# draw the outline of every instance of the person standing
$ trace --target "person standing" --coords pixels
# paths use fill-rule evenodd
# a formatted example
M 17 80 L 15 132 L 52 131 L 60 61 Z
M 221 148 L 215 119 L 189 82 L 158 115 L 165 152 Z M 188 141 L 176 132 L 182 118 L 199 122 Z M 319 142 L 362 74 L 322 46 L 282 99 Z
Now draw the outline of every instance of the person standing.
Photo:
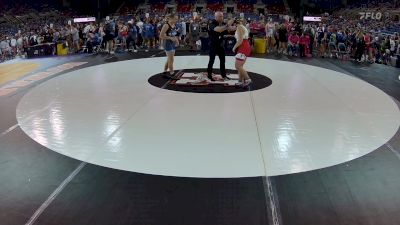
M 140 18 L 136 24 L 138 31 L 138 40 L 137 42 L 138 46 L 143 47 L 143 42 L 144 44 L 143 37 L 143 28 L 144 24 Z
M 179 46 L 178 31 L 178 29 L 176 25 L 178 18 L 175 14 L 171 14 L 167 16 L 167 20 L 165 24 L 164 24 L 160 33 L 160 39 L 164 41 L 164 49 L 166 53 L 167 57 L 167 61 L 164 68 L 164 77 L 170 79 L 175 79 L 174 76 L 174 68 L 173 68 L 175 52 L 176 46 Z M 169 69 L 169 74 L 168 72 Z
M 285 25 L 286 24 L 281 24 L 281 25 L 278 30 L 279 42 L 279 48 L 278 53 L 287 54 L 287 43 L 288 39 L 287 34 L 287 29 Z
M 184 41 L 186 39 L 187 31 L 186 26 L 186 22 L 182 19 L 181 23 L 180 21 L 181 27 L 181 41 Z
M 273 51 L 273 43 L 274 33 L 275 25 L 271 17 L 265 27 L 266 39 L 267 53 L 269 53 Z
M 150 48 L 154 48 L 155 46 L 155 27 L 154 22 L 151 18 L 150 23 L 148 34 L 148 45 Z
M 78 53 L 80 49 L 79 42 L 80 38 L 79 37 L 79 31 L 76 26 L 73 26 L 72 24 L 71 28 L 71 32 L 73 44 L 74 49 L 75 53 Z
M 143 43 L 144 48 L 148 49 L 148 48 L 152 47 L 151 46 L 150 36 L 152 31 L 152 26 L 150 22 L 150 18 L 147 18 L 144 24 L 143 25 L 142 31 Z
M 290 35 L 289 34 L 288 42 L 288 54 L 291 56 L 297 56 L 299 52 L 299 46 L 300 38 L 297 33 L 298 32 L 292 31 Z
M 114 21 L 112 20 L 108 20 L 106 24 L 105 31 L 104 42 L 105 40 L 106 46 L 106 51 L 111 54 L 114 54 L 114 39 L 116 34 L 116 30 L 115 28 L 116 26 Z
M 133 47 L 133 52 L 137 52 L 137 47 L 136 43 L 138 34 L 137 28 L 136 28 L 135 24 L 131 23 L 128 23 L 128 36 L 126 42 L 128 51 L 132 51 L 130 49 L 130 43 L 132 43 Z
M 233 52 L 237 52 L 236 56 L 234 57 L 236 58 L 235 67 L 237 70 L 239 74 L 239 82 L 238 84 L 243 87 L 246 87 L 252 83 L 252 81 L 249 76 L 247 72 L 244 68 L 244 64 L 245 64 L 247 59 L 251 54 L 251 46 L 249 40 L 249 32 L 247 28 L 243 25 L 243 20 L 238 20 L 237 23 L 237 27 L 235 35 L 236 40 L 236 44 L 233 48 Z
M 222 12 L 219 11 L 215 13 L 215 19 L 210 23 L 209 28 L 210 47 L 209 54 L 209 61 L 207 71 L 208 79 L 212 81 L 216 81 L 212 76 L 213 65 L 215 61 L 215 57 L 218 56 L 220 61 L 220 66 L 221 76 L 225 79 L 230 79 L 226 76 L 225 63 L 225 50 L 223 46 L 224 35 L 228 35 L 228 31 L 236 30 L 232 27 L 230 27 L 234 21 L 229 21 L 228 25 L 223 23 L 224 17 Z
M 163 50 L 163 41 L 160 37 L 161 30 L 163 26 L 166 23 L 164 22 L 166 21 L 159 19 L 157 23 L 156 34 L 155 33 L 156 41 L 156 42 L 160 50 Z
M 362 31 L 358 31 L 356 38 L 357 36 L 356 53 L 355 58 L 357 62 L 361 62 L 362 56 L 364 52 L 365 48 L 364 33 L 363 35 Z
M 322 27 L 318 27 L 317 30 L 316 36 L 315 37 L 315 41 L 317 44 L 318 51 L 318 55 L 319 57 L 323 57 L 324 55 L 324 45 L 323 41 L 324 37 L 324 33 Z
M 190 42 L 191 50 L 197 50 L 197 42 L 200 38 L 200 24 L 198 18 L 199 17 L 195 17 L 193 21 L 190 25 L 189 28 L 189 38 Z
M 204 18 L 201 19 L 200 28 L 200 35 L 199 35 L 201 46 L 201 51 L 204 52 L 209 52 L 210 48 L 209 33 L 208 20 Z
M 309 55 L 309 51 L 310 39 L 308 35 L 307 35 L 304 31 L 300 37 L 300 42 L 299 40 L 300 46 L 300 57 L 307 57 L 305 56 Z
M 274 47 L 275 49 L 274 50 L 275 52 L 279 53 L 279 44 L 280 46 L 279 37 L 279 24 L 277 23 L 275 24 L 274 35 L 275 44 Z
M 12 54 L 15 56 L 17 53 L 17 39 L 14 37 L 12 37 L 10 41 L 10 45 L 12 50 Z
M 23 43 L 23 39 L 22 35 L 18 35 L 17 38 L 17 50 L 19 55 L 21 55 L 23 52 L 23 46 L 24 48 Z

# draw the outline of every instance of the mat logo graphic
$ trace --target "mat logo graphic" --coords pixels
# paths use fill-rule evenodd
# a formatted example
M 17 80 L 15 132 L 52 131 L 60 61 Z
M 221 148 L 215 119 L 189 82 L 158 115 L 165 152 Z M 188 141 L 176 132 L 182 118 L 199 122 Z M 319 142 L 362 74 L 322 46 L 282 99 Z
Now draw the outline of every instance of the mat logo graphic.
M 183 73 L 177 81 L 173 81 L 169 84 L 176 85 L 190 85 L 203 86 L 207 86 L 211 84 L 215 85 L 234 86 L 235 86 L 239 78 L 239 74 L 229 74 L 228 76 L 231 80 L 226 81 L 223 78 L 220 74 L 213 74 L 213 79 L 214 77 L 215 81 L 211 81 L 207 79 L 207 73 L 199 73 L 185 72 L 187 73 Z
M 360 18 L 360 20 L 365 20 L 363 19 L 368 20 L 370 19 L 375 20 L 380 20 L 382 17 L 382 13 L 380 12 L 375 13 L 373 12 L 359 12 Z

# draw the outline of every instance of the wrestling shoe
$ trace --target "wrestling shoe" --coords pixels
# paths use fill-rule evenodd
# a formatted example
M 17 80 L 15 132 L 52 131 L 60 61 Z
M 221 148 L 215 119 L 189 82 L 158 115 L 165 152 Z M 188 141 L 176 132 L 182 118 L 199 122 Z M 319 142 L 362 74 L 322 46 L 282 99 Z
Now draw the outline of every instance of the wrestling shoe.
M 233 80 L 227 76 L 222 76 L 222 78 L 225 82 L 226 81 Z
M 238 81 L 238 82 L 234 84 L 237 86 L 238 86 L 242 87 L 244 83 L 240 81 Z
M 174 74 L 170 74 L 169 72 L 163 72 L 162 76 L 167 79 L 175 80 L 179 80 L 179 79 L 174 77 Z
M 208 80 L 211 80 L 209 81 L 213 82 L 217 81 L 211 76 L 213 75 L 209 75 L 207 76 Z
M 165 78 L 169 79 L 169 73 L 165 71 L 165 72 L 162 73 L 162 76 Z
M 245 80 L 242 86 L 242 87 L 246 87 L 250 85 L 251 83 L 252 85 L 252 80 L 250 79 L 246 80 Z

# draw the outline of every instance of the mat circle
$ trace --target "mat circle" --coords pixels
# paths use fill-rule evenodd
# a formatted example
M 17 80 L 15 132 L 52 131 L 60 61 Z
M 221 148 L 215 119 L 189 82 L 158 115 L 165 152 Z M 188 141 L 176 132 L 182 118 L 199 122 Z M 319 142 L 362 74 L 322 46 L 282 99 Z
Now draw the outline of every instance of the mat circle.
M 182 92 L 203 93 L 235 93 L 240 92 L 253 91 L 263 89 L 271 85 L 273 81 L 267 76 L 251 72 L 248 73 L 253 82 L 246 88 L 241 87 L 237 85 L 210 84 L 206 85 L 179 84 L 177 84 L 167 78 L 161 73 L 151 76 L 147 81 L 152 85 L 161 88 L 169 90 Z M 187 69 L 177 72 L 178 79 L 182 74 L 187 73 L 193 73 L 195 74 L 206 73 L 206 69 Z M 237 74 L 237 70 L 232 70 L 226 69 L 228 76 L 231 74 Z M 215 69 L 214 74 L 220 74 L 220 72 Z

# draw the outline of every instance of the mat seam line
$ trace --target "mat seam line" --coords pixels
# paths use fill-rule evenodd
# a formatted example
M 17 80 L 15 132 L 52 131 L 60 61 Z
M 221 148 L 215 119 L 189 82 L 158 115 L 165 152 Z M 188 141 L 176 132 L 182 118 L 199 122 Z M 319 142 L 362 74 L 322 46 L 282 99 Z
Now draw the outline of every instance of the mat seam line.
M 267 186 L 266 187 L 267 191 L 266 192 L 264 188 L 264 193 L 266 198 L 268 197 L 270 205 L 271 211 L 271 217 L 273 225 L 281 225 L 280 218 L 279 214 L 278 213 L 276 201 L 271 181 L 267 174 L 266 163 L 266 161 L 263 152 L 263 147 L 261 139 L 260 132 L 258 124 L 257 117 L 255 110 L 255 106 L 253 97 L 251 89 L 249 87 L 249 92 L 252 110 L 255 123 L 256 127 L 260 151 L 263 164 L 265 176 L 263 178 L 263 187 Z

